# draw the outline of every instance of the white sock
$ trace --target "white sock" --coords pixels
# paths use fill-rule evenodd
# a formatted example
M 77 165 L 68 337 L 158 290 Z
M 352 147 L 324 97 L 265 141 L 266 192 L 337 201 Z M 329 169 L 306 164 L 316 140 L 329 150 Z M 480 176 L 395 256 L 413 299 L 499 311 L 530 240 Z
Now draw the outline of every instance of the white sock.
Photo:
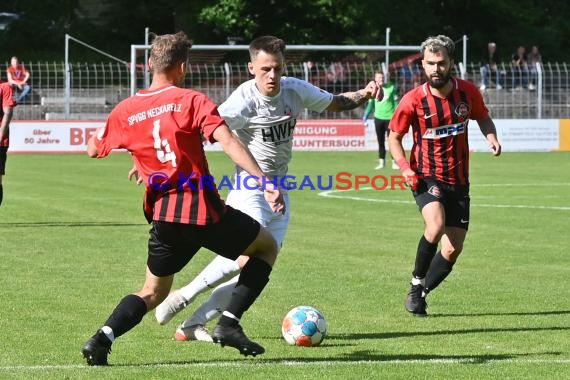
M 422 285 L 422 287 L 425 287 L 425 278 L 421 278 L 412 277 L 411 284 L 414 285 Z
M 225 310 L 222 314 L 222 315 L 235 320 L 239 323 L 240 321 L 240 319 L 238 318 L 230 312 L 226 311 Z
M 112 342 L 114 342 L 115 339 L 113 331 L 109 326 L 103 326 L 101 329 L 108 339 Z
M 215 287 L 222 282 L 225 281 L 235 275 L 240 269 L 237 260 L 233 261 L 221 256 L 216 256 L 190 283 L 183 287 L 178 291 L 188 302 L 192 302 L 197 295 L 207 290 Z
M 217 286 L 213 291 L 209 298 L 200 305 L 192 315 L 183 322 L 183 327 L 186 327 L 194 325 L 205 325 L 210 321 L 218 317 L 222 312 L 228 306 L 231 299 L 232 293 L 239 278 L 239 276 L 234 276 L 233 278 L 226 282 Z

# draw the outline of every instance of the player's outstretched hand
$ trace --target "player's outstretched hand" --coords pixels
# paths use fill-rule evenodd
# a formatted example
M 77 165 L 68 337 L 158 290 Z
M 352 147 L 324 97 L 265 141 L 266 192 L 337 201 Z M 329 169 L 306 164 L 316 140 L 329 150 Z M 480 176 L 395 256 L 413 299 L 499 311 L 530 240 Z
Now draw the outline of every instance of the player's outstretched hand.
M 378 83 L 374 81 L 370 81 L 364 89 L 369 99 L 370 98 L 374 98 L 380 101 L 383 97 L 383 92 L 382 87 L 378 85 Z
M 502 148 L 499 142 L 495 140 L 491 142 L 490 143 L 490 148 L 494 156 L 500 156 L 502 149 Z
M 417 175 L 412 169 L 408 168 L 402 172 L 402 174 L 405 179 L 405 185 L 415 190 L 417 186 L 417 181 L 419 177 Z
M 265 198 L 274 213 L 285 213 L 285 203 L 283 195 L 278 188 L 275 188 L 266 184 L 265 188 L 263 189 Z
M 143 180 L 138 171 L 135 165 L 133 163 L 133 166 L 129 172 L 128 173 L 128 178 L 130 181 L 134 178 L 136 180 L 136 184 L 139 185 L 143 182 Z

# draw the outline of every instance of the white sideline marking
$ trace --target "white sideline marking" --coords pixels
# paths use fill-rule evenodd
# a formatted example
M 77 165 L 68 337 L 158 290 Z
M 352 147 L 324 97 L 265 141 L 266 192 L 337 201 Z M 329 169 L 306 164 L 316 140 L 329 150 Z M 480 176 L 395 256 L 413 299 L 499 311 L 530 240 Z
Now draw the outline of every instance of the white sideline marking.
M 216 361 L 208 362 L 186 363 L 145 364 L 131 365 L 124 365 L 118 364 L 107 367 L 120 369 L 125 368 L 191 368 L 200 367 L 204 368 L 211 367 L 253 367 L 288 366 L 297 366 L 301 367 L 318 366 L 355 365 L 388 365 L 411 364 L 499 364 L 507 363 L 510 364 L 570 364 L 570 359 L 519 359 L 515 358 L 495 359 L 486 359 L 484 357 L 464 358 L 418 359 L 370 360 L 331 360 L 323 361 L 316 359 L 313 361 L 297 361 L 293 360 L 271 361 L 232 361 L 220 362 Z M 25 365 L 1 366 L 0 371 L 27 370 L 25 371 L 36 370 L 40 371 L 49 370 L 69 370 L 97 368 L 108 368 L 106 367 L 91 367 L 85 364 L 68 365 Z
M 346 195 L 338 195 L 334 193 L 345 193 L 358 190 L 331 190 L 318 193 L 319 196 L 340 199 L 347 199 L 359 201 L 382 203 L 415 204 L 415 201 L 409 200 L 376 199 Z M 514 205 L 494 204 L 472 203 L 471 206 L 474 207 L 503 208 L 537 209 L 553 210 L 570 211 L 570 206 L 555 206 L 533 205 Z M 502 184 L 499 186 L 524 186 L 525 184 Z M 373 187 L 363 187 L 357 191 L 369 190 L 373 190 Z M 557 185 L 566 186 L 570 184 L 563 183 Z M 491 186 L 495 184 L 487 184 Z M 531 184 L 526 184 L 527 187 Z M 549 184 L 551 187 L 553 184 Z
M 566 183 L 562 182 L 564 183 L 493 183 L 483 184 L 485 183 L 479 184 L 471 184 L 470 187 L 511 187 L 515 186 L 522 187 L 542 187 L 565 186 L 570 186 L 570 183 Z

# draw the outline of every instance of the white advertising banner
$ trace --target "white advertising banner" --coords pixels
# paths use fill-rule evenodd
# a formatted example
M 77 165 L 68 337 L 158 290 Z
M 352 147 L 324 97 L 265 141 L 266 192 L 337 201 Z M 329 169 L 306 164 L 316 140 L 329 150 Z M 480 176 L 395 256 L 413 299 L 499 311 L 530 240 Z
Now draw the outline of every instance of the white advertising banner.
M 18 152 L 24 153 L 29 152 L 84 152 L 86 148 L 88 139 L 93 135 L 98 127 L 104 125 L 105 121 L 93 122 L 65 121 L 13 121 L 10 125 L 10 146 L 9 150 L 11 153 Z
M 556 119 L 498 119 L 494 121 L 499 139 L 502 145 L 503 151 L 519 152 L 526 151 L 551 151 L 560 149 L 560 120 Z M 476 121 L 470 120 L 468 130 L 469 146 L 471 151 L 478 152 L 485 152 L 489 151 L 489 146 Z M 365 142 L 365 150 L 378 150 L 378 144 L 373 120 L 367 120 L 366 125 Z M 404 137 L 403 142 L 404 148 L 409 151 L 412 146 L 411 129 Z M 386 148 L 388 148 L 388 144 L 386 140 Z
M 496 127 L 499 140 L 502 146 L 502 150 L 509 152 L 538 151 L 551 151 L 560 149 L 560 121 L 557 119 L 499 119 L 494 120 Z M 486 152 L 489 151 L 489 146 L 476 121 L 470 121 L 469 126 L 469 146 L 471 151 L 479 152 L 482 151 Z
M 93 135 L 98 127 L 104 125 L 104 121 L 12 121 L 10 128 L 10 153 L 45 152 L 84 152 L 88 139 Z M 361 120 L 301 120 L 296 125 L 293 143 L 294 150 L 321 151 L 376 151 L 378 147 L 373 120 L 368 120 L 365 125 Z M 560 149 L 560 119 L 499 119 L 495 121 L 499 138 L 504 151 L 551 151 Z M 488 145 L 476 122 L 469 121 L 469 141 L 470 149 L 476 152 L 489 150 Z M 403 140 L 404 148 L 408 151 L 412 145 L 412 133 L 407 133 Z M 206 150 L 220 150 L 219 144 L 206 145 Z

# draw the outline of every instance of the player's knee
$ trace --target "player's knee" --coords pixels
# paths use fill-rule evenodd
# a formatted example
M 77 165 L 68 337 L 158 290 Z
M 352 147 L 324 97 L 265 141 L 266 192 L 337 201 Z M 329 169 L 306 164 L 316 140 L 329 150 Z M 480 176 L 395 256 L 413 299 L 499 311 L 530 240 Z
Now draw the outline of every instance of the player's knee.
M 426 225 L 425 232 L 424 230 L 424 235 L 428 241 L 435 243 L 435 242 L 439 242 L 444 233 L 445 229 L 444 224 L 442 223 L 434 223 L 430 225 Z
M 278 246 L 276 241 L 271 233 L 266 228 L 262 227 L 258 236 L 258 238 L 260 241 L 260 248 L 264 251 L 265 251 L 274 255 L 277 255 L 278 250 Z
M 442 256 L 446 258 L 447 260 L 451 262 L 455 262 L 462 251 L 463 247 L 463 245 L 458 243 L 456 244 L 446 244 L 442 246 L 441 250 Z
M 270 232 L 262 226 L 256 238 L 253 242 L 244 253 L 244 255 L 252 257 L 256 257 L 261 259 L 265 261 L 271 265 L 273 265 L 277 255 L 278 249 L 277 243 Z

